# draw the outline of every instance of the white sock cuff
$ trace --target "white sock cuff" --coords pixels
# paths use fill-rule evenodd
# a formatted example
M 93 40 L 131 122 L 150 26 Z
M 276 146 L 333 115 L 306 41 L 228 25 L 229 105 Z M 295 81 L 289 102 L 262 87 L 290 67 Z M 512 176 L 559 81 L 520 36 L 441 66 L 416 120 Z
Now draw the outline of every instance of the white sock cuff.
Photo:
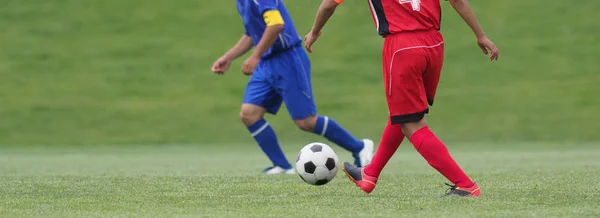
M 258 135 L 263 131 L 269 126 L 269 123 L 267 122 L 264 123 L 266 124 L 263 124 L 260 128 L 250 134 L 252 135 L 250 136 L 254 137 Z
M 330 119 L 326 116 L 322 117 L 324 118 L 324 122 L 322 131 L 321 131 L 320 135 L 323 136 L 326 134 L 328 126 L 329 120 Z

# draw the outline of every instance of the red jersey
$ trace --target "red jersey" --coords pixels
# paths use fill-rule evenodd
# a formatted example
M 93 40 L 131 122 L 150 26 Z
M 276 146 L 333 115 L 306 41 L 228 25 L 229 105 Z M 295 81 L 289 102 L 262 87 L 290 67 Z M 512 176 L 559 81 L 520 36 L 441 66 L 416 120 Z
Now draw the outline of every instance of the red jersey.
M 408 31 L 414 31 L 434 29 L 440 30 L 441 12 L 440 0 L 368 0 L 374 22 L 377 28 L 378 34 L 383 36 Z M 334 0 L 338 3 L 342 3 L 344 0 Z

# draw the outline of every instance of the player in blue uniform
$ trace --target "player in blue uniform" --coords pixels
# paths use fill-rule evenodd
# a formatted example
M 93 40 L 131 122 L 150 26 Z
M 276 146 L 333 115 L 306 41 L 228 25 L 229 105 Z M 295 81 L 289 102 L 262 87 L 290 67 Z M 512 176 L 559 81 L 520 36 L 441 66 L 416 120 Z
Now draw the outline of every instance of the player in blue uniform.
M 310 71 L 311 65 L 308 57 L 302 46 L 302 40 L 297 33 L 289 13 L 281 0 L 236 0 L 237 8 L 244 24 L 245 33 L 234 46 L 214 63 L 212 71 L 222 75 L 229 67 L 232 61 L 246 53 L 254 47 L 252 53 L 243 64 L 242 71 L 245 75 L 251 75 L 245 93 L 240 115 L 242 121 L 263 151 L 273 163 L 272 167 L 266 168 L 263 172 L 267 174 L 293 174 L 294 170 L 281 149 L 275 133 L 264 117 L 265 113 L 276 114 L 284 101 L 291 117 L 299 128 L 306 131 L 321 135 L 352 153 L 357 166 L 364 166 L 371 161 L 373 153 L 373 141 L 366 139 L 360 140 L 354 137 L 329 117 L 317 115 L 316 105 L 313 97 Z

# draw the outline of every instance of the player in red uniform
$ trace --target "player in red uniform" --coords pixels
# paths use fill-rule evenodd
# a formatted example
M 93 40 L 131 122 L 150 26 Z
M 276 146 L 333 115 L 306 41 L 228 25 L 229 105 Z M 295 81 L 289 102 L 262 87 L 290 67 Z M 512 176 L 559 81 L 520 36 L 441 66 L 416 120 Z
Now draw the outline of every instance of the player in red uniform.
M 344 170 L 349 178 L 362 190 L 367 193 L 372 192 L 375 187 L 381 171 L 397 149 L 405 137 L 409 139 L 416 149 L 431 166 L 453 183 L 447 195 L 455 195 L 469 197 L 480 196 L 481 192 L 477 184 L 470 179 L 452 158 L 446 147 L 430 130 L 424 118 L 433 102 L 440 77 L 444 55 L 444 42 L 440 30 L 441 11 L 440 0 L 368 0 L 372 15 L 377 28 L 378 34 L 385 38 L 382 54 L 383 58 L 383 73 L 386 97 L 388 105 L 389 117 L 388 123 L 383 133 L 381 141 L 371 164 L 361 168 L 355 167 L 348 163 L 344 163 Z M 478 46 L 482 49 L 483 53 L 489 56 L 490 61 L 498 59 L 498 49 L 485 35 L 476 18 L 467 0 L 449 0 L 451 5 L 470 27 L 476 36 Z M 337 7 L 344 0 L 323 0 L 315 19 L 314 25 L 310 33 L 304 39 L 306 49 L 312 53 L 312 46 L 320 35 L 322 29 Z

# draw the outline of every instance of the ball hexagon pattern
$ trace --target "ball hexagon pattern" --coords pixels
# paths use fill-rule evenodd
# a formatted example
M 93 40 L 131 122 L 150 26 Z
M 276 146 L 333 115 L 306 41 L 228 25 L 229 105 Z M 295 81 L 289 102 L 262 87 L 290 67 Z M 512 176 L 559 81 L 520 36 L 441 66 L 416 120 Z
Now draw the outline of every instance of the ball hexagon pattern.
M 327 184 L 329 182 L 334 178 L 337 173 L 339 168 L 338 165 L 339 162 L 337 154 L 327 145 L 323 143 L 315 142 L 307 145 L 300 150 L 296 159 L 296 171 L 303 181 L 309 184 L 318 186 Z

